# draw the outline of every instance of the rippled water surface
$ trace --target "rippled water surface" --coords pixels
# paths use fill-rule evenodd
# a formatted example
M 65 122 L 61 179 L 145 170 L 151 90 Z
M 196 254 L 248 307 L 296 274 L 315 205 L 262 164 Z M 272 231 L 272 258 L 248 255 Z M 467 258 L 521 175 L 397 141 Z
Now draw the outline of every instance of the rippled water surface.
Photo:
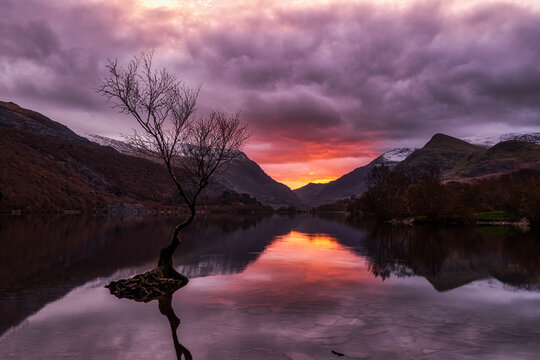
M 166 244 L 175 220 L 170 218 L 118 219 L 74 217 L 43 218 L 29 217 L 0 217 L 0 359 L 339 359 L 537 359 L 540 351 L 540 236 L 536 231 L 499 227 L 397 227 L 352 223 L 341 217 L 331 218 L 307 216 L 269 216 L 265 217 L 202 217 L 186 232 L 174 260 L 177 270 L 190 277 L 190 283 L 170 296 L 146 304 L 113 297 L 104 286 L 111 281 L 146 271 L 155 265 L 160 248 Z

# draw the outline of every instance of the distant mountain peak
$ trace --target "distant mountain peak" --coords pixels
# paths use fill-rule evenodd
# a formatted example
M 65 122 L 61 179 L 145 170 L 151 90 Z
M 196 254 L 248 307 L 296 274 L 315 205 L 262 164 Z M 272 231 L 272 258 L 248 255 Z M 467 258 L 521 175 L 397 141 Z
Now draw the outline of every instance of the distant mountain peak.
M 37 134 L 80 143 L 89 143 L 87 139 L 78 135 L 63 124 L 56 122 L 45 116 L 37 112 L 23 108 L 12 102 L 8 102 L 0 101 L 0 127 L 10 128 L 29 132 Z
M 464 140 L 472 144 L 473 144 L 485 147 L 491 147 L 495 145 L 500 142 L 511 140 L 515 140 L 534 143 L 540 145 L 540 132 L 535 132 L 533 133 L 510 133 L 494 136 L 483 137 L 481 136 L 473 136 L 462 138 Z
M 437 133 L 425 144 L 424 148 L 441 147 L 452 147 L 457 146 L 462 147 L 466 147 L 471 149 L 478 148 L 478 146 L 472 144 L 460 139 L 441 133 Z

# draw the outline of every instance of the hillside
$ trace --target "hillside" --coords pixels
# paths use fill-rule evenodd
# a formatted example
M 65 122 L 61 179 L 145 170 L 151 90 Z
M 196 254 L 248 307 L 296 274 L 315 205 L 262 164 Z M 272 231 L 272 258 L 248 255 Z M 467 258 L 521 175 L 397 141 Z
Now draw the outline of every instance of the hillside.
M 488 148 L 493 146 L 501 142 L 509 141 L 514 140 L 533 143 L 540 145 L 540 135 L 539 131 L 534 133 L 512 133 L 504 134 L 499 136 L 481 137 L 478 136 L 462 138 L 462 140 L 475 145 L 479 145 Z
M 262 170 L 258 164 L 250 159 L 243 152 L 238 159 L 230 163 L 224 172 L 217 174 L 215 178 L 203 194 L 207 196 L 218 196 L 224 191 L 232 191 L 240 194 L 245 193 L 257 199 L 266 205 L 276 208 L 282 206 L 298 206 L 300 202 L 296 195 L 285 185 L 274 180 Z M 141 156 L 130 145 L 120 141 L 97 135 L 87 134 L 89 139 L 105 146 L 109 146 L 121 153 L 134 156 Z
M 127 203 L 141 203 L 149 205 L 179 205 L 173 199 L 176 194 L 166 171 L 160 164 L 141 158 L 123 154 L 108 146 L 102 146 L 76 134 L 68 128 L 36 112 L 22 108 L 12 103 L 0 102 L 0 193 L 0 211 L 22 210 L 26 211 L 80 209 L 100 208 L 108 204 Z M 234 175 L 240 184 L 244 175 L 250 174 L 246 184 L 257 182 L 257 184 L 244 186 L 247 190 L 276 206 L 297 201 L 296 196 L 285 186 L 266 176 L 259 167 L 246 157 L 243 161 L 249 163 L 246 171 L 241 172 L 242 166 L 233 164 L 232 169 L 237 169 Z M 214 187 L 220 191 L 233 190 L 222 184 Z
M 251 160 L 245 154 L 240 159 L 233 161 L 223 173 L 217 175 L 215 182 L 229 189 L 238 193 L 246 193 L 265 204 L 273 207 L 288 206 L 297 206 L 301 203 L 298 198 L 292 190 L 285 185 L 276 181 L 264 172 L 257 163 Z
M 113 149 L 97 145 L 77 135 L 67 128 L 37 113 L 21 108 L 16 105 L 2 102 L 0 106 L 0 124 L 1 130 L 0 141 L 0 210 L 33 210 L 85 209 L 104 206 L 109 203 L 136 202 L 160 202 L 172 196 L 171 187 L 166 173 L 162 167 L 152 162 L 120 154 Z
M 477 145 L 443 134 L 435 134 L 422 148 L 414 150 L 407 148 L 390 150 L 377 158 L 367 165 L 357 168 L 335 180 L 326 184 L 309 184 L 294 191 L 304 204 L 311 207 L 333 202 L 337 200 L 359 195 L 367 189 L 367 177 L 373 167 L 381 164 L 404 171 L 428 167 L 440 169 L 442 180 L 472 180 L 485 177 L 496 176 L 526 168 L 533 169 L 540 169 L 540 146 L 534 143 L 517 140 L 510 140 L 501 142 L 489 148 Z M 535 134 L 530 135 L 524 134 L 519 135 L 511 134 L 500 138 L 536 139 Z
M 415 151 L 397 166 L 402 169 L 409 168 L 414 168 L 431 167 L 439 169 L 444 176 L 456 166 L 458 162 L 466 158 L 485 151 L 482 147 L 474 145 L 450 136 L 442 134 L 435 134 L 422 148 Z
M 534 169 L 540 169 L 540 145 L 528 142 L 524 142 L 515 140 L 510 140 L 499 143 L 492 147 L 482 152 L 475 153 L 461 160 L 450 170 L 446 172 L 445 177 L 451 179 L 466 179 L 487 176 L 492 176 L 506 173 L 525 168 Z

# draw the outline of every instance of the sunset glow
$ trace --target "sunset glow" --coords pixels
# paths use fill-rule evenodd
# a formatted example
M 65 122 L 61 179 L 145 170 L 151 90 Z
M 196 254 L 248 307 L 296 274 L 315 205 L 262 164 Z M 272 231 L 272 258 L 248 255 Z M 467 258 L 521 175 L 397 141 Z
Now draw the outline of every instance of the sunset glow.
M 539 42 L 540 2 L 531 0 L 456 0 L 452 1 L 386 0 L 294 1 L 290 2 L 233 0 L 97 0 L 60 2 L 7 2 L 4 6 L 2 50 L 0 57 L 0 100 L 11 101 L 45 113 L 81 133 L 93 133 L 114 138 L 134 127 L 130 119 L 111 110 L 94 91 L 104 73 L 106 58 L 118 58 L 121 62 L 142 51 L 154 49 L 155 63 L 175 73 L 190 86 L 202 84 L 197 113 L 204 115 L 213 110 L 239 112 L 253 134 L 244 152 L 271 176 L 293 188 L 312 182 L 328 182 L 367 163 L 388 149 L 399 146 L 418 147 L 437 131 L 458 137 L 519 132 L 540 131 L 537 92 L 540 70 L 536 56 Z M 25 19 L 13 24 L 10 19 Z
M 317 287 L 324 283 L 332 282 L 335 278 L 344 282 L 365 283 L 378 281 L 367 271 L 366 262 L 352 251 L 339 243 L 337 239 L 327 234 L 311 234 L 293 231 L 288 234 L 280 237 L 268 247 L 258 260 L 247 268 L 239 277 L 245 279 L 244 285 L 249 287 L 249 280 L 253 279 L 259 282 L 265 278 L 272 282 L 277 278 L 281 279 L 278 285 L 281 287 L 281 291 L 289 296 L 294 296 L 300 286 L 312 287 L 313 285 Z M 303 277 L 298 275 L 303 273 Z

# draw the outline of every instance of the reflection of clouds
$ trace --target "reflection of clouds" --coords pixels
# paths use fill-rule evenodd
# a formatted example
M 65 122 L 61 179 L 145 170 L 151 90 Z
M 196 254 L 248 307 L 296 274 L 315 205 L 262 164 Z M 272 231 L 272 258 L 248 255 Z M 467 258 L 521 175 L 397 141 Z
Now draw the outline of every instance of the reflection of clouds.
M 259 258 L 239 274 L 211 276 L 193 279 L 173 296 L 174 310 L 182 320 L 178 330 L 178 337 L 196 359 L 319 359 L 332 357 L 331 349 L 355 358 L 463 358 L 488 359 L 518 356 L 533 359 L 540 350 L 537 333 L 540 316 L 540 293 L 508 292 L 499 282 L 477 282 L 440 295 L 424 278 L 390 279 L 384 282 L 373 278 L 366 267 L 365 259 L 339 243 L 343 236 L 331 236 L 311 225 L 312 233 L 294 231 L 278 236 L 264 251 Z M 143 304 L 111 296 L 106 289 L 97 285 L 108 283 L 108 278 L 79 287 L 61 299 L 45 307 L 21 327 L 0 339 L 0 358 L 10 359 L 9 353 L 27 359 L 70 357 L 109 359 L 166 359 L 175 358 L 169 325 L 157 310 L 155 302 Z

